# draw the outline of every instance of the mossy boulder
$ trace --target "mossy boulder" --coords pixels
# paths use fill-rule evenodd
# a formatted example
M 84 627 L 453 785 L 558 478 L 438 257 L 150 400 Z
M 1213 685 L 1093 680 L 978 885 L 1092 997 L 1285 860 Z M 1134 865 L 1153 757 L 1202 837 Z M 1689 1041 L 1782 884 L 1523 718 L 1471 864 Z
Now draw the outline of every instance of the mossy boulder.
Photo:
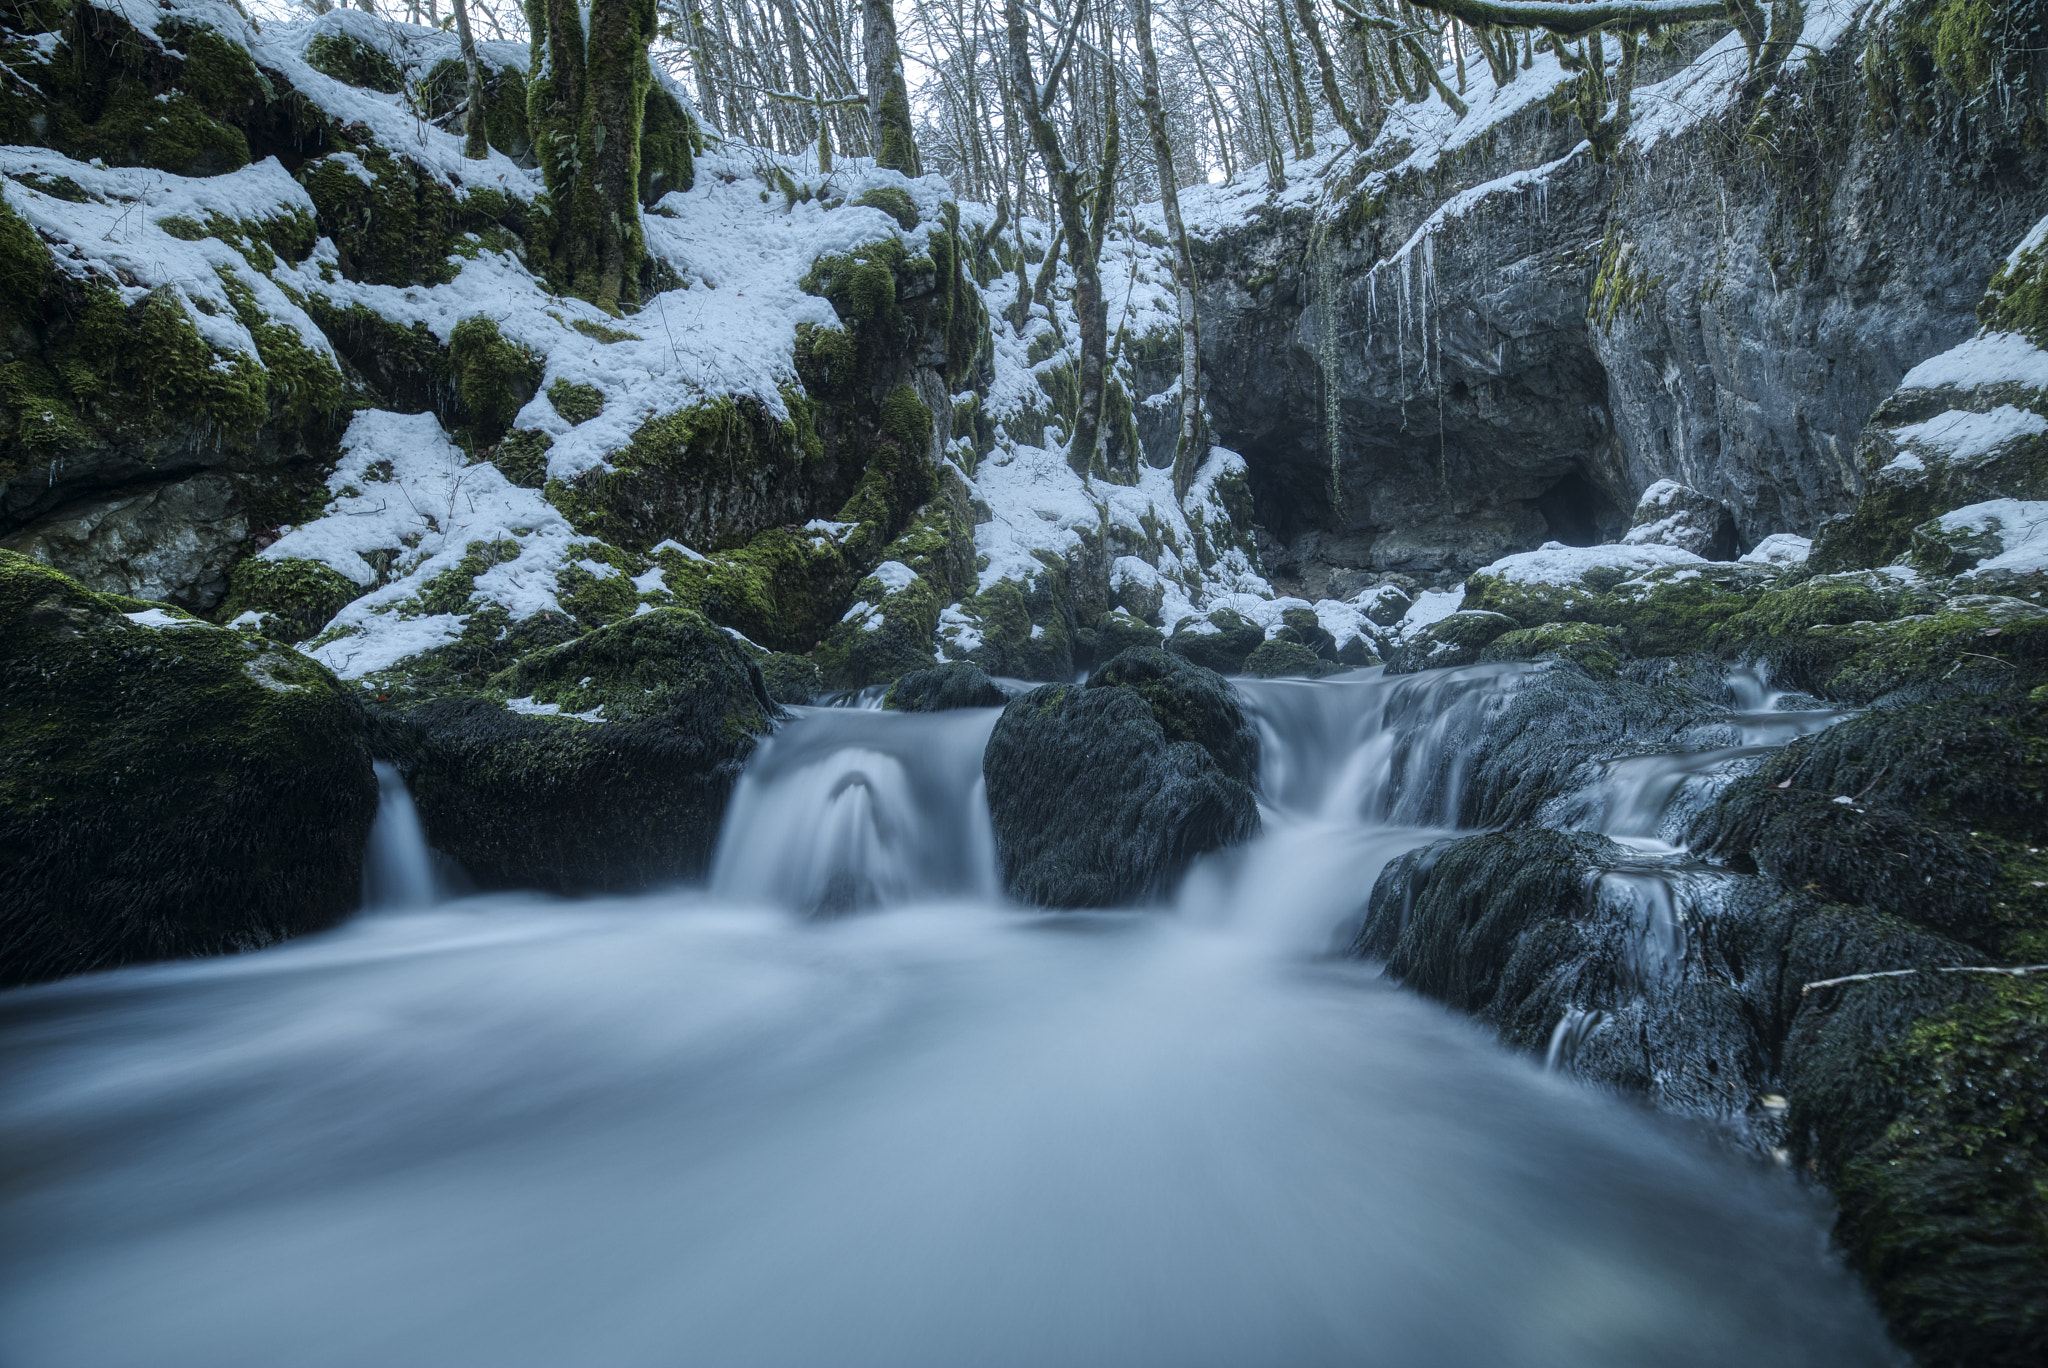
M 1423 627 L 1404 641 L 1389 669 L 1391 673 L 1410 673 L 1424 669 L 1466 665 L 1478 662 L 1491 643 L 1516 627 L 1515 619 L 1500 613 L 1475 610 L 1460 610 Z
M 977 666 L 963 662 L 952 662 L 906 673 L 892 684 L 883 698 L 882 707 L 889 710 L 926 712 L 978 707 L 1000 707 L 1007 704 L 1008 696 Z
M 1332 661 L 1324 660 L 1306 645 L 1276 637 L 1261 644 L 1246 659 L 1242 672 L 1259 678 L 1274 678 L 1286 676 L 1316 677 L 1337 671 L 1341 667 Z
M 1124 652 L 1094 673 L 1083 686 L 1045 686 L 1010 701 L 990 738 L 983 765 L 999 859 L 1008 889 L 1025 902 L 1056 907 L 1100 907 L 1133 903 L 1168 894 L 1196 855 L 1247 840 L 1260 829 L 1255 794 L 1259 752 L 1256 734 L 1222 676 L 1161 650 L 1141 648 Z
M 487 697 L 441 698 L 389 711 L 381 721 L 379 743 L 406 775 L 429 840 L 487 887 L 534 887 L 566 892 L 629 890 L 697 875 L 708 861 L 729 794 L 743 763 L 780 713 L 756 665 L 728 634 L 686 609 L 664 609 L 633 617 L 523 658 L 493 679 Z
M 405 80 L 402 68 L 390 56 L 351 34 L 336 32 L 322 32 L 311 38 L 304 51 L 304 59 L 313 69 L 347 85 L 386 94 L 397 94 L 404 88 Z
M 1076 658 L 1091 664 L 1106 661 L 1126 650 L 1142 647 L 1158 648 L 1163 646 L 1165 639 L 1160 630 L 1127 611 L 1111 610 L 1100 615 L 1092 627 L 1078 628 L 1074 637 Z
M 272 559 L 251 556 L 238 564 L 232 574 L 228 596 L 218 615 L 226 623 L 250 611 L 258 615 L 257 631 L 263 636 L 286 643 L 297 643 L 313 637 L 345 606 L 365 592 L 367 587 L 357 584 L 320 562 L 292 558 Z
M 0 809 L 0 983 L 27 982 L 131 962 L 252 949 L 335 923 L 359 903 L 363 853 L 377 793 L 363 715 L 350 694 L 322 666 L 275 642 L 210 626 L 175 609 L 88 592 L 67 578 L 18 555 L 0 556 Z
M 1539 627 L 1510 630 L 1493 639 L 1480 651 L 1479 660 L 1483 663 L 1556 659 L 1570 661 L 1596 676 L 1612 676 L 1621 665 L 1620 634 L 1616 629 L 1585 623 L 1548 623 Z
M 1188 618 L 1177 624 L 1164 649 L 1198 666 L 1224 674 L 1243 673 L 1246 660 L 1265 640 L 1265 631 L 1262 627 L 1230 609 L 1218 609 L 1201 618 Z

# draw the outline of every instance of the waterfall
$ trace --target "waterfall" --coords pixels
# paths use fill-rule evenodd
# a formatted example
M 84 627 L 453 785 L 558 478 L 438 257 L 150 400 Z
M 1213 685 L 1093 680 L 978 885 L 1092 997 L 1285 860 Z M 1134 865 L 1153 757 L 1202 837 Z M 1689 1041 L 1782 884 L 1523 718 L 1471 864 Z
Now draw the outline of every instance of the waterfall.
M 951 895 L 994 896 L 997 884 L 993 840 L 981 775 L 981 755 L 1000 709 L 970 709 L 930 715 L 905 715 L 869 709 L 808 708 L 763 745 L 736 791 L 718 842 L 710 884 L 717 893 L 823 915 Z
M 364 868 L 363 906 L 372 910 L 398 910 L 422 907 L 435 902 L 440 892 L 435 853 L 429 847 L 411 795 L 399 770 L 391 762 L 377 761 L 374 765 L 379 791 L 379 802 L 370 833 Z
M 1628 1029 L 1577 1008 L 1550 1035 L 1549 1072 L 1330 947 L 1389 859 L 1455 832 L 1486 727 L 1540 672 L 1515 665 L 1238 684 L 1263 741 L 1263 836 L 1199 861 L 1171 907 L 1080 915 L 1016 907 L 998 894 L 980 769 L 995 709 L 928 714 L 805 708 L 758 749 L 734 792 L 707 887 L 578 901 L 480 893 L 447 917 L 360 917 L 343 930 L 225 959 L 127 969 L 0 995 L 0 1046 L 10 1063 L 0 1134 L 35 1161 L 0 1168 L 0 1356 L 10 1364 L 201 1363 L 220 1368 L 377 1363 L 843 1365 L 853 1368 L 1424 1364 L 1437 1368 L 1699 1368 L 1893 1364 L 1871 1307 L 1825 1250 L 1826 1215 L 1794 1185 L 1569 1078 Z M 1646 855 L 1597 890 L 1641 945 L 1626 971 L 1657 982 L 1689 954 L 1696 890 L 1682 860 Z M 376 900 L 431 897 L 431 863 L 397 774 L 386 769 L 372 871 Z

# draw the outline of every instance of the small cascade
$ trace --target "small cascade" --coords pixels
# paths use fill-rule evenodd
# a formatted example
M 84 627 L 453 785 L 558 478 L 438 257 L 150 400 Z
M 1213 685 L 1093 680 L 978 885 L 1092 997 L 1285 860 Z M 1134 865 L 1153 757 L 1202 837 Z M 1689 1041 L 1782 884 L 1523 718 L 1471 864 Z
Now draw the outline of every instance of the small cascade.
M 740 781 L 721 832 L 711 878 L 713 892 L 823 916 L 923 899 L 958 895 L 993 896 L 997 887 L 993 842 L 981 774 L 981 757 L 999 710 L 969 709 L 933 714 L 897 713 L 865 708 L 808 708 L 764 744 Z
M 1294 816 L 1321 815 L 1402 827 L 1450 827 L 1457 823 L 1464 796 L 1464 775 L 1486 717 L 1504 706 L 1517 683 L 1536 667 L 1500 663 L 1390 677 L 1377 667 L 1322 681 L 1236 681 L 1261 736 L 1261 795 L 1271 808 Z
M 436 901 L 442 892 L 437 873 L 437 855 L 428 845 L 413 801 L 400 771 L 391 762 L 377 761 L 374 766 L 379 788 L 379 804 L 371 829 L 364 870 L 364 906 L 367 910 L 384 911 L 425 907 Z
M 1606 1014 L 1596 1009 L 1590 1010 L 1573 1007 L 1567 1010 L 1553 1029 L 1546 1049 L 1544 1066 L 1547 1071 L 1569 1073 L 1587 1042 L 1607 1022 Z

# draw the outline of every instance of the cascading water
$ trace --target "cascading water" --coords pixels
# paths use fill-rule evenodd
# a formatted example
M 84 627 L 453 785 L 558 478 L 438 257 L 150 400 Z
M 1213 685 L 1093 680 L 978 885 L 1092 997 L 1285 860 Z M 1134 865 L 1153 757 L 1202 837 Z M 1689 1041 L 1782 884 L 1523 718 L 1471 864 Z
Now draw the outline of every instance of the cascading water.
M 1819 1212 L 1788 1180 L 1712 1148 L 1688 1130 L 1545 1073 L 1361 965 L 1320 954 L 1364 905 L 1380 865 L 1453 821 L 1471 738 L 1526 667 L 1243 685 L 1264 740 L 1265 836 L 1198 865 L 1173 908 L 1142 914 L 1035 914 L 996 898 L 978 762 L 994 711 L 925 715 L 806 711 L 761 749 L 734 798 L 708 889 L 574 903 L 497 893 L 382 915 L 251 957 L 120 970 L 0 997 L 0 1138 L 12 1159 L 0 1180 L 0 1357 L 10 1365 L 1210 1365 L 1863 1365 L 1897 1361 L 1860 1293 L 1827 1256 Z M 1552 1042 L 1559 1069 L 1598 1022 L 1579 1022 Z
M 379 788 L 379 806 L 372 825 L 364 869 L 364 906 L 375 911 L 425 907 L 435 901 L 440 892 L 434 853 L 428 845 L 406 783 L 395 764 L 379 760 L 374 766 Z

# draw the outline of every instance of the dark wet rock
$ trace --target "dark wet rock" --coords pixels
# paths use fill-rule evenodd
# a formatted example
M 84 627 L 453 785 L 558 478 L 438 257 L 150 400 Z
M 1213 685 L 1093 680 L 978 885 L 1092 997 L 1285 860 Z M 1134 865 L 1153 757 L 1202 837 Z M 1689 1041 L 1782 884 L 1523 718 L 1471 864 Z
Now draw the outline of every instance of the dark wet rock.
M 1009 702 L 990 739 L 983 763 L 999 859 L 1011 893 L 1028 902 L 1057 907 L 1115 906 L 1158 896 L 1173 887 L 1195 855 L 1246 840 L 1257 832 L 1258 739 L 1227 683 L 1218 675 L 1162 650 L 1140 648 L 1124 652 L 1094 673 L 1084 685 L 1042 687 Z
M 536 887 L 565 892 L 632 890 L 701 873 L 709 858 L 730 792 L 743 764 L 780 712 L 754 662 L 725 632 L 688 610 L 666 609 L 629 618 L 558 646 L 536 651 L 493 679 L 493 696 L 433 699 L 384 714 L 377 745 L 398 762 L 411 790 L 430 844 L 454 858 L 483 887 Z M 557 708 L 553 713 L 512 711 L 505 698 L 527 709 Z
M 1232 610 L 1219 609 L 1202 618 L 1183 619 L 1177 626 L 1164 648 L 1198 666 L 1224 674 L 1242 673 L 1247 657 L 1266 639 L 1264 629 Z
M 891 685 L 883 700 L 883 708 L 911 712 L 931 712 L 962 708 L 999 707 L 1008 703 L 1008 696 L 977 666 L 963 662 L 954 662 L 905 674 Z
M 228 592 L 229 568 L 241 553 L 249 532 L 248 518 L 234 481 L 219 472 L 205 472 L 188 478 L 69 505 L 6 537 L 0 546 L 25 555 L 67 574 L 89 589 L 152 601 L 170 602 L 194 612 L 210 612 Z
M 1093 628 L 1083 629 L 1076 634 L 1076 653 L 1086 649 L 1091 660 L 1105 662 L 1126 650 L 1139 647 L 1157 648 L 1163 646 L 1165 638 L 1159 629 L 1123 610 L 1103 613 Z
M 1629 545 L 1661 545 L 1680 549 L 1710 561 L 1733 561 L 1737 550 L 1737 535 L 1734 517 L 1723 504 L 1675 480 L 1665 479 L 1653 483 L 1640 497 L 1623 543 Z
M 1271 678 L 1290 676 L 1316 677 L 1333 672 L 1342 667 L 1331 660 L 1325 660 L 1307 646 L 1275 637 L 1256 648 L 1246 660 L 1243 672 L 1256 677 Z
M 1525 828 L 1457 838 L 1412 851 L 1384 869 L 1353 953 L 1380 960 L 1407 986 L 1488 1021 L 1510 1042 L 1589 1079 L 1652 1097 L 1661 1104 L 1743 1128 L 1773 1083 L 1774 1022 L 1790 903 L 1763 880 L 1645 860 L 1600 835 Z
M 376 792 L 363 715 L 353 698 L 325 669 L 289 648 L 250 634 L 215 628 L 164 606 L 94 593 L 23 557 L 0 551 L 0 846 L 0 984 L 21 983 L 137 961 L 247 950 L 332 924 L 355 907 Z
M 777 703 L 783 705 L 806 705 L 825 691 L 823 673 L 814 661 L 806 657 L 789 653 L 763 651 L 755 658 L 771 697 Z

